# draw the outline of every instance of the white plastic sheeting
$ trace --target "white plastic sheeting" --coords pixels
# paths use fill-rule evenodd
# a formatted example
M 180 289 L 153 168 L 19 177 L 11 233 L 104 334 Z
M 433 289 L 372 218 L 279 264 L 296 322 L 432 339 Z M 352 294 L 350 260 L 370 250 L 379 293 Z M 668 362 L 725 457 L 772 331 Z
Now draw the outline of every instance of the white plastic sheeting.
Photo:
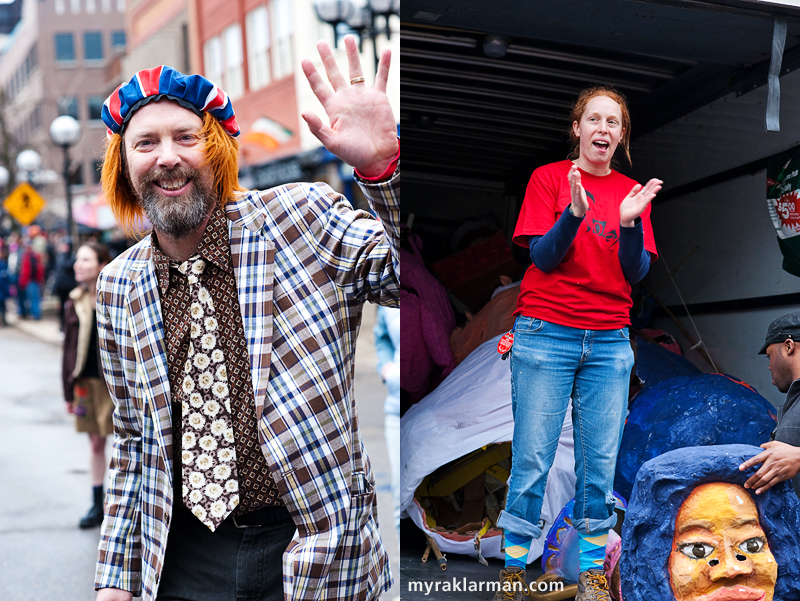
M 511 408 L 511 387 L 509 361 L 503 361 L 497 350 L 499 335 L 476 349 L 431 393 L 409 409 L 401 420 L 401 510 L 438 543 L 442 551 L 475 555 L 471 537 L 432 532 L 426 528 L 423 509 L 414 501 L 414 492 L 425 477 L 443 465 L 489 444 L 511 441 L 514 427 Z M 566 415 L 555 459 L 548 478 L 541 515 L 545 522 L 543 537 L 532 543 L 528 564 L 542 554 L 546 534 L 564 505 L 574 496 L 575 488 L 573 435 L 570 405 Z M 502 558 L 500 538 L 496 531 L 490 531 L 481 541 L 482 556 Z

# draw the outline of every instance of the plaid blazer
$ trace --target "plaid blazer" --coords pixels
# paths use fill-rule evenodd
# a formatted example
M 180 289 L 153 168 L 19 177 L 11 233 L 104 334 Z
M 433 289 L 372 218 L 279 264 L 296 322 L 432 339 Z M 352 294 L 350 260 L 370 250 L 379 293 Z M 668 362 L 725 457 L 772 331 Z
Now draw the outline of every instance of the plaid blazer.
M 323 184 L 295 184 L 243 194 L 226 205 L 233 265 L 249 353 L 261 447 L 297 528 L 283 559 L 284 596 L 290 601 L 375 599 L 392 585 L 389 563 L 377 529 L 374 479 L 360 436 L 352 387 L 356 339 L 364 301 L 396 306 L 399 302 L 398 228 L 399 224 L 399 170 L 389 183 L 362 185 L 381 221 L 351 207 L 346 199 Z M 99 276 L 97 303 L 99 342 L 104 374 L 116 406 L 113 416 L 115 432 L 95 588 L 114 587 L 141 594 L 146 601 L 156 598 L 173 508 L 173 438 L 167 358 L 159 296 L 149 235 L 109 264 Z

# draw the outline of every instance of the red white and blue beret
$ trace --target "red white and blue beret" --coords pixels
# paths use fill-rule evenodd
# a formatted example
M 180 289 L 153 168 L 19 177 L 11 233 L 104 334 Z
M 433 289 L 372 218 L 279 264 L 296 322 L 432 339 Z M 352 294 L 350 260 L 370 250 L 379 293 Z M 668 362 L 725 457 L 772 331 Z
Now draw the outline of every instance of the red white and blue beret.
M 228 134 L 234 137 L 240 133 L 232 106 L 227 94 L 208 79 L 200 75 L 186 75 L 171 67 L 163 65 L 137 72 L 129 82 L 120 85 L 105 101 L 102 111 L 102 119 L 107 126 L 109 137 L 122 131 L 134 112 L 149 102 L 167 98 L 176 102 L 202 118 L 202 112 L 208 112 L 217 119 Z

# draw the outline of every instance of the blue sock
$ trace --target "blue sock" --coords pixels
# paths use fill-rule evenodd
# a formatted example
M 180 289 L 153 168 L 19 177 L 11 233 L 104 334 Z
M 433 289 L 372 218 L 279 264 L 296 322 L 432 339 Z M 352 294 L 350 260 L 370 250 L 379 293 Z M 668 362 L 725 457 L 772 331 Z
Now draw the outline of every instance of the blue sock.
M 505 567 L 515 567 L 525 569 L 527 564 L 527 559 L 533 538 L 526 536 L 521 536 L 505 531 Z
M 580 564 L 579 571 L 583 572 L 589 569 L 602 569 L 606 554 L 606 545 L 609 531 L 605 530 L 591 534 L 586 534 L 579 532 L 579 560 Z

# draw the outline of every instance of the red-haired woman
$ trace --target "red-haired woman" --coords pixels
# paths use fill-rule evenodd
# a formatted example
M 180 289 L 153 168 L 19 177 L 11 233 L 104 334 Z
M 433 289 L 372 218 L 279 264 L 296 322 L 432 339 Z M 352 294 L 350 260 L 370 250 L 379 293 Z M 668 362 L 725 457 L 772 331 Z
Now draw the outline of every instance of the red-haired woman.
M 616 459 L 626 414 L 629 378 L 633 363 L 628 331 L 631 285 L 644 277 L 657 253 L 649 220 L 650 204 L 663 183 L 654 178 L 642 186 L 611 168 L 612 158 L 620 145 L 629 162 L 630 119 L 625 100 L 615 89 L 603 86 L 582 91 L 572 111 L 570 136 L 575 146 L 570 159 L 538 167 L 530 179 L 513 239 L 530 250 L 533 263 L 524 276 L 517 305 L 511 361 L 514 422 L 513 460 L 506 506 L 497 523 L 505 530 L 506 562 L 500 581 L 512 584 L 524 581 L 524 568 L 532 539 L 540 537 L 546 525 L 540 522 L 543 494 L 571 397 L 575 443 L 576 499 L 572 523 L 580 536 L 580 572 L 578 601 L 608 599 L 608 586 L 602 571 L 606 539 L 616 520 L 612 490 Z M 498 593 L 496 599 L 523 599 L 512 593 Z

